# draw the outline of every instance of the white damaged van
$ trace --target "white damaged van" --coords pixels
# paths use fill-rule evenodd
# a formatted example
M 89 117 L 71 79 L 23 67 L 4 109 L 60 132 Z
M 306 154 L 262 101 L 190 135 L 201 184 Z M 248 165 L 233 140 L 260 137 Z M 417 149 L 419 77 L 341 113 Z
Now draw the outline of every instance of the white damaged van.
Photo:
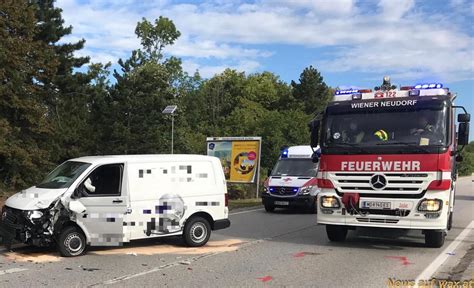
M 45 246 L 56 244 L 61 255 L 66 257 L 82 255 L 88 246 L 118 246 L 131 240 L 155 237 L 182 235 L 186 244 L 193 247 L 206 245 L 212 231 L 229 227 L 226 183 L 223 171 L 218 158 L 198 155 L 120 155 L 116 156 L 97 156 L 77 158 L 64 162 L 49 174 L 42 183 L 11 196 L 6 202 L 1 215 L 0 232 L 6 245 L 10 245 L 13 241 L 38 246 Z

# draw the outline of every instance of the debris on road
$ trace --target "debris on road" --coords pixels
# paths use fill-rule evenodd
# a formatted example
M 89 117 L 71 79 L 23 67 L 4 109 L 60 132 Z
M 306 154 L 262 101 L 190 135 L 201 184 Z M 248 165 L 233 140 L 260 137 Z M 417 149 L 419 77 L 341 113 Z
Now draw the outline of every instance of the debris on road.
M 137 253 L 133 252 L 128 252 L 127 255 L 130 255 L 137 256 Z
M 180 261 L 179 264 L 186 265 L 191 265 L 191 262 L 189 261 Z
M 91 272 L 101 270 L 98 268 L 87 268 L 81 265 L 77 267 L 82 268 L 83 271 L 86 271 Z

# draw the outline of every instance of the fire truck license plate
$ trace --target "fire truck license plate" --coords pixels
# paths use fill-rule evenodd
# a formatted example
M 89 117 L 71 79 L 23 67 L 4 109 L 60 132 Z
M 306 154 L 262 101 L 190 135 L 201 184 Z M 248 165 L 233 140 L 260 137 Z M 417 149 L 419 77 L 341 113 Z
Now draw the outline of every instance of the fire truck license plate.
M 363 209 L 391 209 L 391 202 L 387 202 L 371 201 L 364 201 L 361 203 Z
M 277 205 L 286 205 L 284 206 L 289 205 L 289 202 L 287 201 L 275 201 L 274 204 Z

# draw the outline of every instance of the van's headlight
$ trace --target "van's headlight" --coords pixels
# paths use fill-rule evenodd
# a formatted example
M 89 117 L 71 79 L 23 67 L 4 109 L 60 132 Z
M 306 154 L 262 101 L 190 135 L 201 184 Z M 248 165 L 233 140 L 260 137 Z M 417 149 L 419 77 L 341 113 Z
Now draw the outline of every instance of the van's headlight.
M 324 208 L 340 208 L 340 203 L 338 199 L 336 197 L 332 196 L 323 196 L 320 198 L 321 206 Z
M 418 206 L 418 211 L 423 212 L 436 212 L 441 210 L 442 206 L 442 200 L 438 199 L 423 199 Z
M 44 214 L 40 211 L 36 210 L 31 210 L 33 211 L 28 211 L 27 214 L 27 218 L 33 221 L 34 220 L 36 220 L 42 217 L 43 215 Z
M 264 185 L 263 192 L 264 194 L 268 194 L 269 192 L 269 191 L 268 187 L 265 187 Z
M 306 195 L 310 194 L 314 186 L 304 186 L 306 187 L 302 187 L 299 193 L 301 195 Z

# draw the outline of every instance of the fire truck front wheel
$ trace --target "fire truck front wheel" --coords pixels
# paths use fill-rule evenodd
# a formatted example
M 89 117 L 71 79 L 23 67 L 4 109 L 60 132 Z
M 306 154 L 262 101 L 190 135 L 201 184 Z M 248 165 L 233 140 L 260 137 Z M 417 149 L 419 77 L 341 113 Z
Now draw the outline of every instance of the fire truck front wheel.
M 438 248 L 442 247 L 444 245 L 446 233 L 443 231 L 431 231 L 427 230 L 429 231 L 425 231 L 425 244 L 427 247 Z
M 345 241 L 347 234 L 348 230 L 347 227 L 338 225 L 326 225 L 326 229 L 327 235 L 330 241 L 335 242 L 340 242 Z

